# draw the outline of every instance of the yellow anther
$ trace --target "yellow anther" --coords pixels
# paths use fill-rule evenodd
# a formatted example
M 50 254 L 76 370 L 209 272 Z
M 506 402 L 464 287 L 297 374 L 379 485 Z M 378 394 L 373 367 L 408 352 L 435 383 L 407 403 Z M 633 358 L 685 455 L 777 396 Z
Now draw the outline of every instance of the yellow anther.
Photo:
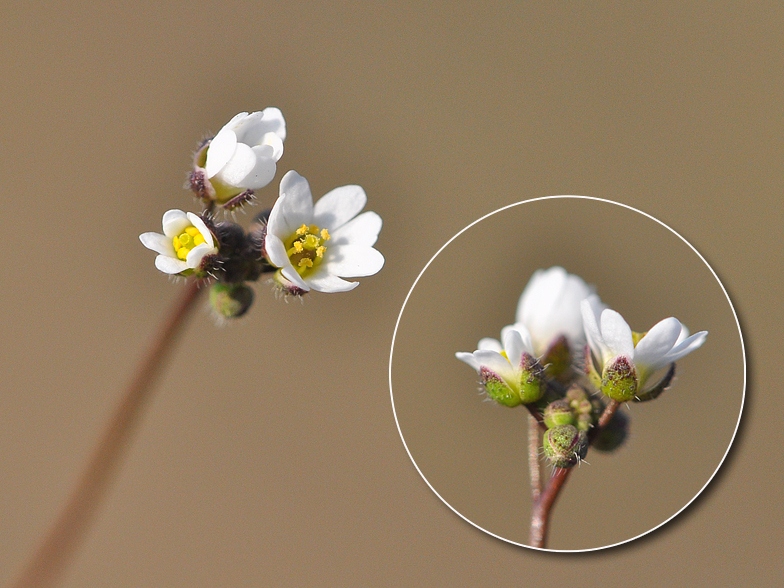
M 309 267 L 307 268 L 313 267 L 313 262 L 311 259 L 307 258 L 302 258 L 298 263 L 299 268 L 300 267 Z
M 176 251 L 177 257 L 182 260 L 185 261 L 189 252 L 189 250 L 184 247 L 183 247 Z
M 308 231 L 308 227 L 304 224 L 302 224 L 296 231 L 297 235 L 301 236 L 307 233 Z
M 320 246 L 316 249 L 316 253 L 317 257 L 322 258 L 323 258 L 324 254 L 325 250 L 326 252 L 326 247 L 322 246 Z
M 202 235 L 199 232 L 199 234 L 195 236 L 193 241 L 194 243 L 194 245 L 199 245 L 203 243 L 205 243 L 205 241 Z
M 326 229 L 322 229 L 320 233 L 321 239 L 325 241 L 330 239 L 330 236 L 327 229 L 325 228 Z
M 293 244 L 294 251 L 297 253 L 301 253 L 302 252 L 304 248 L 301 242 L 296 240 Z
M 185 229 L 185 232 L 192 237 L 194 237 L 199 234 L 200 234 L 197 228 L 192 226 Z
M 176 235 L 173 239 L 173 246 L 176 252 L 178 250 L 182 247 L 180 240 Z
M 319 229 L 320 228 L 315 225 L 310 225 L 309 229 L 309 233 L 316 235 L 318 234 Z

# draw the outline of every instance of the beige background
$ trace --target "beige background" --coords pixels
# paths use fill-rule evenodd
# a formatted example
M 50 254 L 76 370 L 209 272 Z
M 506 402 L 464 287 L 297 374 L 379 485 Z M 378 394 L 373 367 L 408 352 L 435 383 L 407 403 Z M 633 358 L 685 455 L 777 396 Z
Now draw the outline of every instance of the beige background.
M 378 245 L 388 265 L 350 294 L 311 296 L 304 305 L 276 301 L 263 283 L 248 319 L 218 330 L 206 313 L 196 313 L 146 413 L 111 493 L 63 585 L 68 586 L 389 586 L 518 585 L 549 582 L 556 575 L 612 586 L 773 584 L 781 572 L 782 506 L 780 379 L 782 172 L 782 9 L 775 3 L 548 4 L 426 3 L 344 4 L 304 2 L 135 2 L 5 2 L 0 28 L 3 83 L 0 93 L 5 263 L 0 289 L 4 376 L 0 428 L 0 581 L 8 583 L 61 506 L 154 328 L 180 291 L 152 267 L 154 255 L 139 244 L 138 233 L 158 229 L 163 210 L 195 205 L 182 185 L 195 141 L 240 111 L 278 105 L 286 116 L 290 135 L 279 172 L 294 168 L 308 178 L 317 196 L 342 183 L 361 183 L 385 223 Z M 750 383 L 740 433 L 723 469 L 699 500 L 665 528 L 629 545 L 590 555 L 545 555 L 507 544 L 474 529 L 447 508 L 424 483 L 406 454 L 395 425 L 387 385 L 388 354 L 397 313 L 418 272 L 447 239 L 473 220 L 501 206 L 529 198 L 572 193 L 611 199 L 643 209 L 683 234 L 712 264 L 734 301 L 746 337 Z M 561 263 L 579 241 L 547 247 L 548 262 L 523 267 L 503 295 L 514 301 L 533 266 Z M 649 439 L 674 403 L 647 406 L 635 439 Z M 655 297 L 665 314 L 678 314 L 688 293 L 680 281 L 669 299 Z M 457 396 L 474 401 L 470 369 L 456 364 Z M 712 336 L 702 351 L 684 360 L 685 380 L 715 351 Z M 463 332 L 455 348 L 468 350 L 485 331 L 478 324 Z M 607 291 L 604 270 L 596 260 L 580 272 Z M 660 318 L 660 311 L 623 307 L 644 323 Z M 681 317 L 694 329 L 702 328 L 707 307 Z M 260 195 L 262 203 L 273 202 L 277 180 Z M 605 463 L 593 464 L 579 473 L 600 476 Z M 602 509 L 627 509 L 602 499 Z M 724 402 L 709 390 L 705 402 Z

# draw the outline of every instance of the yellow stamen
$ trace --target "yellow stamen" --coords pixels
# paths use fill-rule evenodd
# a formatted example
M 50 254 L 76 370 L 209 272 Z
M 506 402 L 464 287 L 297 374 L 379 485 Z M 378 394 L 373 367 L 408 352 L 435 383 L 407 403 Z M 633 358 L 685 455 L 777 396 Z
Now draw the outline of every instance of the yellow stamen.
M 313 267 L 313 261 L 309 258 L 301 258 L 298 264 L 299 267 L 309 267 L 307 268 Z
M 317 257 L 322 258 L 323 258 L 324 254 L 326 250 L 326 247 L 322 246 L 320 246 L 316 249 L 316 253 Z
M 320 233 L 321 239 L 325 241 L 330 239 L 330 236 L 327 229 L 325 228 L 326 229 L 322 229 Z
M 296 240 L 293 244 L 293 248 L 295 252 L 300 253 L 302 252 L 304 248 L 301 242 Z
M 318 234 L 319 228 L 315 225 L 310 225 L 308 229 L 310 233 L 314 235 Z
M 173 246 L 176 252 L 178 250 L 182 247 L 182 245 L 178 237 L 176 235 L 173 239 Z
M 194 243 L 194 245 L 199 245 L 203 243 L 205 243 L 205 241 L 202 235 L 199 232 L 199 234 L 195 236 L 193 241 Z
M 185 261 L 189 252 L 189 250 L 184 247 L 183 247 L 176 251 L 177 257 L 182 260 Z
M 185 232 L 192 237 L 194 237 L 199 234 L 200 234 L 197 228 L 196 228 L 192 226 L 185 229 Z
M 298 236 L 302 236 L 308 232 L 308 227 L 304 224 L 303 224 L 297 229 L 296 233 Z

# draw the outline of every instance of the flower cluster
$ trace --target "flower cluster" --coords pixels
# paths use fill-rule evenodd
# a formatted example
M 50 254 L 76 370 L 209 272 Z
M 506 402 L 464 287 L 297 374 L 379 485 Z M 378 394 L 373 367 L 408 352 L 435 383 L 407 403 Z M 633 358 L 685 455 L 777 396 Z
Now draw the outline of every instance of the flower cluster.
M 672 383 L 676 361 L 703 345 L 707 334 L 706 330 L 690 336 L 688 330 L 676 318 L 670 317 L 659 322 L 646 333 L 634 333 L 621 315 L 603 304 L 592 286 L 560 267 L 535 272 L 523 292 L 518 303 L 515 323 L 503 328 L 500 341 L 484 337 L 473 352 L 457 352 L 456 357 L 478 371 L 483 390 L 497 403 L 510 407 L 524 405 L 537 417 L 545 431 L 542 450 L 550 463 L 557 468 L 573 467 L 584 457 L 590 444 L 601 450 L 614 450 L 626 437 L 629 419 L 620 413 L 608 412 L 609 417 L 604 422 L 601 417 L 612 403 L 653 400 Z M 652 376 L 665 368 L 670 368 L 658 381 Z M 603 396 L 593 396 L 599 390 Z
M 286 136 L 286 123 L 278 108 L 267 108 L 262 111 L 235 115 L 214 137 L 203 142 L 196 151 L 188 185 L 205 206 L 200 214 L 173 209 L 163 214 L 163 233 L 148 232 L 140 235 L 141 244 L 159 254 L 154 263 L 159 270 L 169 275 L 188 276 L 213 282 L 210 298 L 213 308 L 220 316 L 231 318 L 243 315 L 253 302 L 253 292 L 247 285 L 269 272 L 274 275 L 273 282 L 283 294 L 301 296 L 312 290 L 323 292 L 343 292 L 355 288 L 359 283 L 343 279 L 374 275 L 383 267 L 385 257 L 374 247 L 382 225 L 382 219 L 374 212 L 362 212 L 367 200 L 364 190 L 356 185 L 342 186 L 329 192 L 314 204 L 307 180 L 292 170 L 285 174 L 280 184 L 279 197 L 270 209 L 261 211 L 247 231 L 234 222 L 215 220 L 216 210 L 234 211 L 256 200 L 258 191 L 274 179 Z

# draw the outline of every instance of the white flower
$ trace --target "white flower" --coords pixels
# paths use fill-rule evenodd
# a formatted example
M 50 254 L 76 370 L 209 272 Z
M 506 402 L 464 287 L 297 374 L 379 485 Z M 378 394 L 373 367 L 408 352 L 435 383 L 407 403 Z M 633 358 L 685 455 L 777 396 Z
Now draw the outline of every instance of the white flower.
M 708 331 L 702 331 L 690 336 L 687 329 L 674 317 L 667 318 L 659 322 L 641 337 L 635 335 L 620 314 L 610 309 L 604 309 L 590 300 L 585 300 L 581 307 L 586 335 L 590 349 L 594 357 L 599 363 L 599 370 L 606 374 L 608 368 L 612 368 L 620 362 L 631 367 L 631 373 L 636 375 L 636 390 L 641 390 L 649 377 L 658 370 L 678 360 L 701 346 L 704 342 Z
M 163 234 L 150 232 L 140 235 L 140 240 L 145 247 L 159 253 L 155 261 L 155 265 L 160 271 L 169 274 L 191 273 L 201 265 L 203 258 L 207 255 L 217 253 L 217 248 L 213 236 L 201 218 L 195 214 L 174 209 L 166 212 L 162 218 Z
M 534 350 L 537 356 L 543 356 L 561 336 L 565 337 L 572 352 L 585 344 L 583 322 L 580 307 L 581 301 L 592 296 L 598 304 L 599 299 L 594 293 L 594 288 L 586 284 L 580 277 L 568 273 L 561 267 L 553 267 L 546 270 L 537 270 L 530 279 L 519 300 L 516 315 L 516 323 L 525 325 L 530 333 Z
M 268 220 L 264 249 L 268 261 L 279 270 L 276 275 L 278 281 L 302 291 L 341 292 L 353 289 L 359 283 L 346 281 L 340 278 L 369 276 L 378 272 L 384 265 L 384 256 L 373 248 L 383 223 L 375 212 L 358 213 L 364 208 L 367 198 L 363 189 L 355 185 L 342 186 L 329 192 L 314 204 L 307 180 L 292 170 L 283 177 L 280 186 L 280 196 L 273 207 Z
M 270 107 L 258 112 L 237 114 L 196 154 L 195 163 L 198 172 L 203 172 L 207 197 L 220 203 L 224 203 L 233 197 L 247 190 L 255 190 L 265 186 L 274 178 L 276 171 L 276 164 L 283 154 L 283 142 L 286 137 L 285 121 L 279 109 Z
M 534 358 L 532 342 L 527 330 L 524 325 L 505 326 L 501 333 L 502 343 L 492 338 L 484 338 L 479 341 L 477 350 L 473 352 L 456 352 L 456 358 L 468 364 L 480 374 L 482 383 L 493 399 L 507 406 L 515 406 L 521 402 L 530 403 L 539 399 L 543 391 L 541 383 L 541 368 Z

